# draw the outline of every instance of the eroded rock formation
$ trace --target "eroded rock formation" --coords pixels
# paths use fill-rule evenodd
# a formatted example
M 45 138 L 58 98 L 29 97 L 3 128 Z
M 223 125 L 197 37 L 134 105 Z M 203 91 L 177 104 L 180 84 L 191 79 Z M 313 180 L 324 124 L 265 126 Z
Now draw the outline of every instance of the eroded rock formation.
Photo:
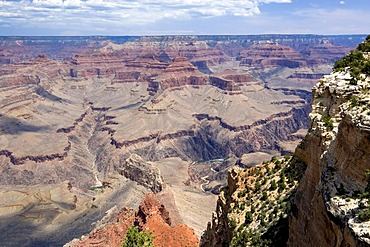
M 129 209 L 124 209 L 120 211 L 114 221 L 100 225 L 86 236 L 81 237 L 81 239 L 76 239 L 65 245 L 65 247 L 99 246 L 103 247 L 105 246 L 118 247 L 122 245 L 127 231 L 130 226 L 137 226 L 142 231 L 150 232 L 154 238 L 153 243 L 157 246 L 169 247 L 192 246 L 199 246 L 199 241 L 195 235 L 193 230 L 185 225 L 181 224 L 173 226 L 171 224 L 171 219 L 169 213 L 163 205 L 159 203 L 158 199 L 152 194 L 148 194 L 140 205 L 137 210 Z M 113 218 L 114 210 L 113 208 L 105 218 Z
M 145 162 L 140 156 L 136 154 L 132 154 L 131 156 L 121 163 L 120 170 L 121 168 L 121 174 L 129 179 L 138 183 L 143 186 L 148 188 L 155 193 L 162 191 L 163 182 L 161 177 L 160 170 L 155 168 L 153 165 L 148 162 Z

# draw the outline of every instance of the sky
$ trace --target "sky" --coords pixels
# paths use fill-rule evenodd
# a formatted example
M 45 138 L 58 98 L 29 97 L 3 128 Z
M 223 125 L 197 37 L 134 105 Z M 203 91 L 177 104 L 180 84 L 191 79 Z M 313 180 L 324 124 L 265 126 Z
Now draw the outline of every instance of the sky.
M 105 0 L 0 0 L 0 36 L 15 35 L 110 35 L 118 36 L 131 35 L 179 35 L 234 34 L 239 35 L 258 34 L 370 34 L 370 0 L 229 0 Z

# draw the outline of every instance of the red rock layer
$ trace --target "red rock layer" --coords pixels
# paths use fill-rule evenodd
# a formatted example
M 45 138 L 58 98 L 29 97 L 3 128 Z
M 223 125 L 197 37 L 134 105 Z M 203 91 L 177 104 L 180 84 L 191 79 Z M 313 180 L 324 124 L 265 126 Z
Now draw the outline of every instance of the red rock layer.
M 154 237 L 153 243 L 158 247 L 170 247 L 193 246 L 199 246 L 199 239 L 194 235 L 194 230 L 182 224 L 172 227 L 169 213 L 162 204 L 161 205 L 154 194 L 148 194 L 137 210 L 123 209 L 114 222 L 112 222 L 82 238 L 78 241 L 75 240 L 68 244 L 74 247 L 89 247 L 87 246 L 104 247 L 108 246 L 110 247 L 121 246 L 128 228 L 133 225 L 138 226 L 140 230 L 151 232 Z
M 308 55 L 307 62 L 310 66 L 322 64 L 333 63 L 337 60 L 343 57 L 343 54 L 348 54 L 351 49 L 350 47 L 338 46 L 332 44 L 325 40 L 319 44 L 312 46 L 310 46 L 306 51 L 302 51 Z
M 240 57 L 241 65 L 252 66 L 281 66 L 293 68 L 302 66 L 306 65 L 301 54 L 291 48 L 287 46 L 280 45 L 276 43 L 264 43 L 262 44 L 255 44 L 240 53 Z
M 171 228 L 171 220 L 168 211 L 161 205 L 153 194 L 148 194 L 143 202 L 139 208 L 139 210 L 136 216 L 136 223 L 144 230 L 152 233 L 155 238 L 153 242 L 156 246 L 170 247 L 191 246 L 199 246 L 199 241 L 194 234 L 194 230 L 190 228 L 185 225 L 181 224 Z
M 117 247 L 121 246 L 126 233 L 129 227 L 133 224 L 135 217 L 135 211 L 131 209 L 123 209 L 118 216 L 115 221 L 94 232 L 90 233 L 87 237 L 82 237 L 82 239 L 78 241 L 73 241 L 69 246 L 78 247 L 85 247 L 89 246 L 102 247 L 108 246 L 113 247 L 117 246 Z

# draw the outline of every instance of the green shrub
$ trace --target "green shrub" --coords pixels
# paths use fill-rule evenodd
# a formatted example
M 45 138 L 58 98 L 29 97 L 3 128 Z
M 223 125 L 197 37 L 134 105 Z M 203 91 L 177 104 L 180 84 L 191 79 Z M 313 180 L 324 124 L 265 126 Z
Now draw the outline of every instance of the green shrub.
M 260 221 L 261 226 L 266 227 L 268 226 L 268 224 L 263 217 Z
M 247 193 L 248 192 L 247 189 L 245 189 L 238 192 L 238 198 L 240 198 L 244 197 Z
M 322 121 L 324 122 L 324 126 L 325 126 L 327 131 L 332 131 L 334 127 L 333 124 L 333 119 L 332 121 L 331 116 L 327 115 L 325 116 L 323 116 Z
M 350 103 L 350 107 L 353 107 L 351 108 L 358 106 L 359 104 L 359 97 L 355 95 L 354 94 L 351 98 Z
M 155 239 L 154 238 L 151 234 L 144 231 L 139 232 L 139 230 L 137 227 L 133 226 L 131 226 L 128 230 L 125 238 L 122 247 L 152 247 L 156 246 L 151 242 Z
M 248 225 L 253 221 L 253 215 L 251 211 L 248 211 L 245 216 L 245 223 L 243 224 Z
M 281 169 L 281 162 L 277 161 L 273 169 L 275 172 Z
M 263 239 L 262 239 L 260 235 L 256 234 L 252 237 L 252 242 L 251 240 L 252 246 L 260 247 L 271 246 L 272 242 L 271 240 Z
M 229 226 L 231 230 L 234 230 L 236 228 L 237 224 L 236 220 L 235 219 L 231 219 L 229 222 Z
M 272 213 L 270 213 L 268 217 L 269 222 L 272 222 L 274 218 L 274 214 Z
M 343 71 L 345 67 L 350 67 L 350 73 L 352 78 L 350 83 L 352 84 L 356 84 L 356 83 L 360 78 L 360 74 L 362 73 L 368 75 L 370 75 L 370 65 L 369 61 L 367 61 L 363 55 L 364 52 L 370 52 L 370 40 L 366 39 L 363 43 L 359 44 L 356 50 L 351 51 L 348 55 L 344 56 L 343 59 L 336 61 L 334 65 L 334 71 Z
M 367 35 L 366 41 L 358 45 L 358 50 L 362 51 L 363 52 L 370 52 L 370 41 L 369 43 L 370 39 L 369 40 L 370 36 L 370 34 L 368 37 Z
M 282 192 L 283 191 L 286 189 L 286 185 L 284 181 L 282 180 L 280 180 L 278 184 L 278 192 Z
M 277 186 L 275 180 L 272 180 L 270 184 L 270 186 L 269 190 L 272 191 L 276 190 L 277 188 Z
M 277 214 L 279 211 L 279 206 L 275 206 L 273 210 L 273 214 L 277 215 Z
M 251 205 L 251 212 L 252 214 L 255 213 L 255 206 L 253 205 Z
M 260 190 L 261 186 L 262 185 L 258 182 L 260 181 L 257 181 L 254 186 L 254 192 L 258 192 Z
M 249 241 L 253 235 L 250 233 L 244 230 L 245 231 L 238 232 L 232 239 L 231 244 L 230 242 L 230 247 L 236 247 L 245 246 L 246 243 L 249 242 Z
M 266 191 L 263 191 L 262 196 L 262 198 L 261 199 L 265 201 L 266 199 L 267 201 L 268 195 Z
M 360 212 L 358 217 L 361 222 L 367 221 L 370 220 L 370 208 L 364 208 L 366 209 L 362 209 Z
M 268 165 L 265 166 L 266 172 L 268 175 L 270 173 L 270 169 Z

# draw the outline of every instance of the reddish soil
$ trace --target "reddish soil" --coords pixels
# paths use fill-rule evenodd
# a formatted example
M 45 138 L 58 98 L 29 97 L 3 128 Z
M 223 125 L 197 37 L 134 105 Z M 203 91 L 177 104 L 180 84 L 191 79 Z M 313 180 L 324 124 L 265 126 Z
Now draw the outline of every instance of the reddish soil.
M 141 230 L 152 233 L 155 238 L 153 241 L 156 247 L 162 247 L 199 246 L 199 239 L 194 235 L 194 230 L 183 224 L 180 224 L 173 227 L 171 225 L 171 219 L 169 213 L 161 203 L 158 200 L 154 194 L 148 194 L 137 211 L 130 209 L 123 209 L 118 216 L 115 221 L 110 223 L 99 229 L 94 231 L 87 236 L 83 236 L 80 240 L 75 240 L 69 244 L 70 246 L 77 247 L 84 247 L 88 246 L 101 247 L 111 246 L 109 247 L 121 246 L 127 230 L 132 225 L 136 225 Z

